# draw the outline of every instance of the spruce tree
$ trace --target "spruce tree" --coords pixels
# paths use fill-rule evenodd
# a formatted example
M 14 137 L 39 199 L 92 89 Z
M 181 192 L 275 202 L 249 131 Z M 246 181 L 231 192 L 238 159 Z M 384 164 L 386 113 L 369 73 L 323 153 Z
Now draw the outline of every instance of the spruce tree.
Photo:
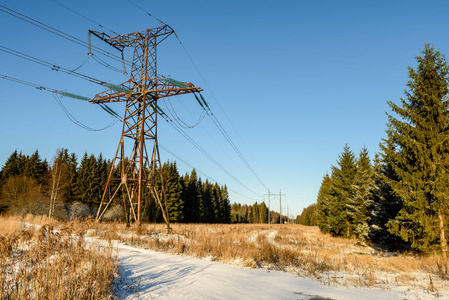
M 201 192 L 196 171 L 192 170 L 191 174 L 184 177 L 185 183 L 185 189 L 182 193 L 183 200 L 184 204 L 184 209 L 183 213 L 184 217 L 184 222 L 189 223 L 195 223 L 200 222 L 200 202 Z
M 369 236 L 369 227 L 368 222 L 370 219 L 370 212 L 373 202 L 373 193 L 375 189 L 374 172 L 368 155 L 368 151 L 365 147 L 361 150 L 357 164 L 357 170 L 353 186 L 353 193 L 352 197 L 348 199 L 347 207 L 353 233 L 357 236 L 359 242 L 365 243 Z
M 352 235 L 351 217 L 347 208 L 349 199 L 354 195 L 353 185 L 356 173 L 357 167 L 354 153 L 350 149 L 349 145 L 345 145 L 344 149 L 337 162 L 338 166 L 332 166 L 332 182 L 330 190 L 330 205 L 329 213 L 330 211 L 329 220 L 330 232 L 335 235 L 349 237 Z
M 331 179 L 327 173 L 323 178 L 318 194 L 317 198 L 316 217 L 316 221 L 318 226 L 323 233 L 330 233 L 330 223 L 329 216 L 330 218 L 331 200 L 331 183 L 332 185 Z
M 213 192 L 213 185 L 207 180 L 202 184 L 201 211 L 202 209 L 201 218 L 201 222 L 206 223 L 212 223 L 216 222 L 215 213 L 215 201 L 216 203 L 215 195 Z
M 303 210 L 300 216 L 299 214 L 296 219 L 296 223 L 299 224 L 307 226 L 315 226 L 317 225 L 316 216 L 317 216 L 316 211 L 316 204 L 313 204 L 303 209 Z
M 268 209 L 265 203 L 266 202 L 262 202 L 259 207 L 259 222 L 262 223 L 268 223 Z
M 102 174 L 101 170 L 105 168 L 101 164 L 106 164 L 103 160 L 101 154 L 98 161 L 92 153 L 89 157 L 86 152 L 81 160 L 80 166 L 77 172 L 76 181 L 76 195 L 78 200 L 88 205 L 92 208 L 97 207 L 101 199 L 102 191 Z
M 75 191 L 77 171 L 77 167 L 78 163 L 76 154 L 74 153 L 69 154 L 67 149 L 63 149 L 64 153 L 64 161 L 66 168 L 66 173 L 65 171 L 63 182 L 64 182 L 63 191 L 63 198 L 67 201 L 71 201 L 75 200 Z
M 374 178 L 376 187 L 373 192 L 373 203 L 370 210 L 369 228 L 370 239 L 379 246 L 383 248 L 394 250 L 405 248 L 403 244 L 403 240 L 399 237 L 389 232 L 386 225 L 389 221 L 395 219 L 401 207 L 399 198 L 393 191 L 387 181 L 393 179 L 397 181 L 399 179 L 395 175 L 392 167 L 395 163 L 390 160 L 388 156 L 381 154 L 375 156 L 374 163 Z
M 218 184 L 216 182 L 213 186 L 211 191 L 213 204 L 212 204 L 214 211 L 214 218 L 213 222 L 216 223 L 220 223 L 223 216 L 222 207 L 221 190 Z
M 165 188 L 165 193 L 167 202 L 167 206 L 168 216 L 170 222 L 178 222 L 182 221 L 183 217 L 182 213 L 184 204 L 181 198 L 182 191 L 180 182 L 181 180 L 177 168 L 176 163 L 164 163 L 163 168 L 162 166 Z
M 444 55 L 426 43 L 421 56 L 417 56 L 418 65 L 416 70 L 409 67 L 409 79 L 405 93 L 405 99 L 401 98 L 401 106 L 389 101 L 388 103 L 392 110 L 398 117 L 388 114 L 389 121 L 387 131 L 388 138 L 380 145 L 384 155 L 394 162 L 392 166 L 395 178 L 389 178 L 388 182 L 394 192 L 400 199 L 401 208 L 396 218 L 388 222 L 389 231 L 411 243 L 413 248 L 422 251 L 427 251 L 439 247 L 446 255 L 447 247 L 446 237 L 449 199 L 449 140 L 448 113 L 449 103 L 447 98 L 449 69 Z
M 32 178 L 39 184 L 43 183 L 44 179 L 44 177 L 48 169 L 48 164 L 46 160 L 42 161 L 42 160 L 37 149 L 31 156 L 27 156 L 25 161 L 24 172 L 23 176 L 24 175 Z
M 230 223 L 231 213 L 231 208 L 229 196 L 227 189 L 227 186 L 221 187 L 216 183 L 213 190 L 217 190 L 219 194 L 220 214 L 220 219 L 216 221 L 220 223 L 226 223 L 224 224 Z
M 21 152 L 20 155 L 16 149 L 9 157 L 2 168 L 2 173 L 1 182 L 4 183 L 9 176 L 14 176 L 21 175 L 22 172 L 21 167 Z

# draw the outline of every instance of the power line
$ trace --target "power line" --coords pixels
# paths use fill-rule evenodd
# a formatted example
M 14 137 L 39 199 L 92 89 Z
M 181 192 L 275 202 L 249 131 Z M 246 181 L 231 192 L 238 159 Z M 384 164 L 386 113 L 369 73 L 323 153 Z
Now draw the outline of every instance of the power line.
M 89 44 L 84 41 L 61 31 L 42 22 L 38 21 L 34 19 L 0 4 L 0 11 L 1 11 L 12 16 L 35 26 L 54 34 L 70 41 L 86 48 L 89 48 Z M 120 62 L 122 62 L 122 58 L 98 47 L 92 45 L 92 48 L 96 49 L 99 53 L 105 56 Z M 131 64 L 130 62 L 125 60 L 126 64 L 130 66 Z
M 99 129 L 95 129 L 84 124 L 77 120 L 68 110 L 64 105 L 59 97 L 57 93 L 52 93 L 53 96 L 63 111 L 72 123 L 86 130 L 91 131 L 100 131 L 105 130 L 111 127 L 116 124 L 119 120 L 118 118 L 117 118 L 110 123 L 110 124 L 105 127 Z
M 93 59 L 98 63 L 103 66 L 112 70 L 116 72 L 123 73 L 123 70 L 115 67 L 107 63 L 98 57 L 93 53 L 92 52 L 90 56 L 89 54 L 89 58 L 91 55 Z
M 174 157 L 178 160 L 182 162 L 193 169 L 194 169 L 199 173 L 205 176 L 205 177 L 218 184 L 221 185 L 219 182 L 200 170 L 189 163 L 165 147 L 163 146 L 159 143 L 159 147 L 160 147 L 165 151 Z M 257 200 L 257 199 L 246 196 L 227 187 L 228 190 L 242 197 L 252 200 Z
M 36 89 L 51 92 L 56 101 L 59 105 L 70 121 L 79 126 L 89 131 L 101 131 L 109 128 L 116 124 L 119 121 L 121 121 L 121 117 L 111 109 L 104 104 L 101 104 L 100 107 L 111 115 L 115 118 L 110 124 L 103 128 L 95 129 L 84 124 L 77 120 L 68 110 L 64 105 L 58 96 L 58 95 L 65 96 L 85 101 L 89 98 L 74 94 L 54 89 L 43 86 L 26 81 L 16 78 L 1 74 L 0 73 L 0 78 L 14 82 L 24 85 L 36 88 Z
M 52 0 L 52 1 L 65 8 L 69 10 L 83 18 L 88 20 L 89 21 L 98 25 L 99 27 L 104 28 L 117 35 L 121 35 L 120 34 L 113 30 L 107 27 L 102 25 L 94 20 L 90 18 L 61 3 L 55 0 Z M 114 71 L 122 73 L 124 71 L 111 65 L 102 60 L 93 53 L 89 52 L 89 54 L 88 55 L 93 57 L 96 62 L 104 66 L 105 67 L 110 69 Z
M 111 88 L 111 84 L 101 80 L 82 74 L 73 70 L 68 69 L 37 58 L 20 52 L 0 45 L 0 51 L 10 54 L 29 61 L 39 64 L 46 67 L 50 68 L 55 71 L 60 71 L 69 75 L 71 75 L 96 84 Z M 80 68 L 80 67 L 76 68 L 75 70 Z
M 1 11 L 26 22 L 59 36 L 84 47 L 88 48 L 89 46 L 87 43 L 79 39 L 43 23 L 4 6 L 0 5 L 0 11 Z M 5 47 L 2 47 L 4 52 L 32 61 L 51 68 L 56 71 L 62 71 L 68 74 L 99 84 L 103 85 L 106 83 L 99 80 L 52 64 L 25 54 L 13 50 Z M 211 117 L 217 127 L 222 133 L 245 164 L 261 183 L 266 187 L 246 160 L 238 149 L 235 144 L 216 118 L 211 111 Z M 253 193 L 257 195 L 258 194 L 251 190 L 238 180 L 230 173 L 225 169 L 192 139 L 186 135 L 182 134 L 189 140 L 202 152 L 226 173 L 231 177 Z M 213 95 L 213 93 L 206 81 L 183 45 L 175 31 L 175 35 L 191 60 L 198 72 L 209 89 Z M 101 54 L 118 61 L 121 61 L 120 58 L 98 47 L 92 47 L 98 50 Z M 175 126 L 175 129 L 183 133 L 183 131 Z M 128 0 L 131 3 L 143 10 L 143 9 L 132 2 Z M 164 24 L 161 20 L 156 18 L 160 22 Z M 149 16 L 155 17 L 148 13 Z M 130 65 L 130 64 L 127 60 L 127 64 Z M 216 99 L 215 94 L 214 97 Z
M 156 17 L 152 15 L 147 11 L 140 6 L 130 0 L 127 1 L 129 2 L 144 12 L 151 17 L 155 19 L 164 25 L 170 26 L 168 25 Z M 175 34 L 176 36 L 176 33 Z
M 164 100 L 164 104 L 172 118 L 177 122 L 179 126 L 185 129 L 191 129 L 195 127 L 200 124 L 205 117 L 206 115 L 206 111 L 207 110 L 203 109 L 200 116 L 198 120 L 195 124 L 191 125 L 189 125 L 182 120 L 176 112 L 170 100 L 170 98 L 167 98 L 167 101 L 165 101 Z M 168 101 L 169 105 L 167 105 L 167 103 Z
M 69 10 L 83 18 L 89 21 L 98 25 L 99 27 L 104 28 L 117 35 L 119 35 L 118 33 L 111 29 L 105 26 L 104 26 L 80 13 L 65 5 L 55 0 L 52 0 L 52 1 L 61 6 Z
M 211 113 L 210 115 L 209 115 L 211 119 L 217 127 L 228 142 L 237 154 L 247 167 L 252 173 L 259 182 L 263 185 L 266 190 L 268 190 L 267 186 L 265 185 L 257 174 L 248 162 L 244 157 L 240 151 L 230 137 L 221 124 L 212 112 Z
M 224 128 L 216 117 L 213 113 L 209 107 L 210 114 L 208 114 L 213 122 L 234 150 L 245 165 L 265 189 L 268 190 L 267 186 L 263 182 L 254 170 L 238 148 Z M 193 59 L 190 55 L 177 34 L 175 30 L 173 30 L 175 36 L 178 40 L 187 55 L 200 76 L 217 103 L 220 108 L 232 126 L 232 123 L 224 111 L 215 95 L 197 66 Z M 132 4 L 144 12 L 151 17 L 154 18 L 161 23 L 168 26 L 167 24 L 130 0 L 127 1 Z
M 186 133 L 175 123 L 164 113 L 161 113 L 162 117 L 177 131 L 183 136 L 194 146 L 204 155 L 218 167 L 229 176 L 242 186 L 252 193 L 259 197 L 261 196 L 259 195 L 244 184 L 233 175 L 217 161 L 208 153 L 194 140 Z

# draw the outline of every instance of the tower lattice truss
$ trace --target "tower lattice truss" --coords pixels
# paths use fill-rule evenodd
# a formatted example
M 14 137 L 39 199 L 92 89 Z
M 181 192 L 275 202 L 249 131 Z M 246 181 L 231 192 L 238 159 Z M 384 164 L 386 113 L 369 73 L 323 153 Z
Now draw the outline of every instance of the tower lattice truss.
M 123 53 L 124 47 L 133 47 L 134 51 L 130 79 L 124 83 L 96 95 L 90 102 L 97 103 L 126 102 L 122 133 L 104 191 L 97 214 L 97 220 L 101 219 L 103 215 L 115 198 L 120 197 L 124 203 L 124 207 L 129 207 L 129 213 L 132 219 L 141 222 L 141 208 L 146 195 L 150 194 L 162 210 L 165 223 L 169 223 L 166 207 L 166 199 L 164 183 L 162 172 L 155 172 L 162 169 L 158 147 L 157 128 L 158 107 L 157 103 L 160 98 L 173 96 L 203 91 L 202 89 L 186 82 L 180 82 L 173 84 L 173 80 L 167 80 L 157 74 L 156 47 L 175 31 L 167 25 L 159 27 L 144 31 L 111 37 L 104 33 L 94 31 L 90 32 Z M 126 157 L 125 142 L 129 140 L 133 145 L 132 150 Z M 151 152 L 147 152 L 147 142 L 152 146 Z

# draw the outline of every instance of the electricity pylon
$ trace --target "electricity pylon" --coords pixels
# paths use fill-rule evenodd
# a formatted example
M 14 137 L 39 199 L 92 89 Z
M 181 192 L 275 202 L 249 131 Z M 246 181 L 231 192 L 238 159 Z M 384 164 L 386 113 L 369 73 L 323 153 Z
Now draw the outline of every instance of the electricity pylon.
M 111 88 L 95 96 L 90 102 L 97 103 L 126 102 L 122 133 L 97 213 L 96 219 L 100 220 L 110 204 L 121 189 L 124 196 L 125 206 L 129 204 L 131 217 L 137 222 L 141 222 L 141 209 L 145 189 L 148 188 L 151 194 L 161 209 L 165 221 L 168 226 L 169 222 L 166 207 L 166 198 L 157 138 L 157 116 L 161 111 L 157 104 L 160 98 L 202 91 L 202 89 L 190 83 L 180 82 L 164 77 L 158 76 L 156 50 L 157 46 L 170 35 L 174 33 L 173 29 L 167 25 L 151 29 L 112 37 L 104 33 L 93 31 L 89 32 L 123 53 L 124 47 L 134 47 L 134 52 L 130 79 L 124 83 L 117 86 L 110 84 Z M 125 159 L 125 138 L 132 139 L 133 147 L 129 157 Z M 147 141 L 151 142 L 153 147 L 150 159 L 145 145 Z M 160 189 L 156 188 L 156 169 L 159 169 Z M 120 177 L 114 175 L 114 171 L 120 171 Z M 113 185 L 113 181 L 120 183 Z M 116 166 L 116 160 L 120 161 Z

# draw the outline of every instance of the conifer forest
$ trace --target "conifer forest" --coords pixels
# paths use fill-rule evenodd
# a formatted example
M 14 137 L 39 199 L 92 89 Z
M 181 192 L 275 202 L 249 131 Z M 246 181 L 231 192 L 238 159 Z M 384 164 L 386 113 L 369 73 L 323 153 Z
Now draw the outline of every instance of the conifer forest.
M 51 163 L 41 158 L 38 151 L 29 156 L 16 151 L 11 154 L 1 170 L 1 183 L 2 191 L 0 205 L 0 211 L 10 214 L 27 214 L 46 215 L 50 214 L 55 218 L 63 220 L 78 218 L 84 218 L 95 215 L 99 205 L 110 168 L 111 162 L 104 159 L 101 154 L 99 156 L 84 154 L 79 162 L 77 156 L 66 149 L 57 150 L 55 158 Z M 166 162 L 159 171 L 164 175 L 167 198 L 167 209 L 170 222 L 201 223 L 230 223 L 230 205 L 226 187 L 206 181 L 202 182 L 195 170 L 188 174 L 181 176 L 178 172 L 175 162 Z M 162 222 L 162 216 L 160 209 L 148 194 L 144 209 L 144 222 Z M 123 202 L 117 201 L 103 218 L 107 220 L 119 220 L 126 221 L 129 212 Z M 54 198 L 53 210 L 50 204 Z
M 443 53 L 426 44 L 421 54 L 416 57 L 418 65 L 416 69 L 408 68 L 409 79 L 405 91 L 405 97 L 397 101 L 389 101 L 388 121 L 385 138 L 380 141 L 380 150 L 371 161 L 367 149 L 363 148 L 358 155 L 353 152 L 349 145 L 345 145 L 342 152 L 338 157 L 336 165 L 332 165 L 329 173 L 324 176 L 317 197 L 317 203 L 305 209 L 298 219 L 302 224 L 318 226 L 322 232 L 346 238 L 355 237 L 362 244 L 374 244 L 390 249 L 414 250 L 420 252 L 442 251 L 446 256 L 449 209 L 449 200 L 447 196 L 449 185 L 449 155 L 448 122 L 449 118 L 448 77 L 449 67 Z

